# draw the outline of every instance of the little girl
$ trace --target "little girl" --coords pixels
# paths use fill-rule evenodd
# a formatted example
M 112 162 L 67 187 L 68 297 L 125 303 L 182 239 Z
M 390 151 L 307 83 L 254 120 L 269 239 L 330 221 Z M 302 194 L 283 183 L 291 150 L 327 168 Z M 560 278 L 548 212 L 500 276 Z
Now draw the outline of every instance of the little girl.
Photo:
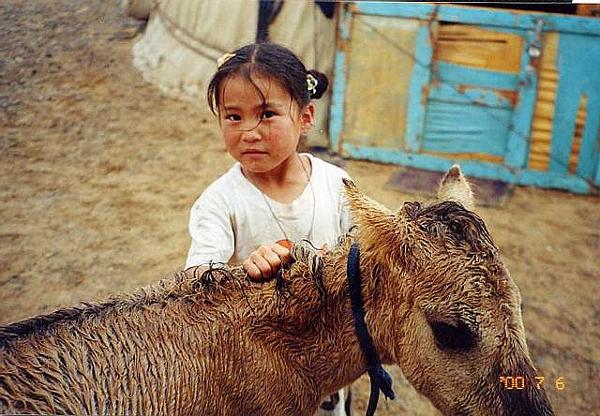
M 343 199 L 342 178 L 348 176 L 345 171 L 307 153 L 299 154 L 297 148 L 301 136 L 308 133 L 313 123 L 315 110 L 311 100 L 322 96 L 328 85 L 327 76 L 314 70 L 308 71 L 295 54 L 282 46 L 267 42 L 245 46 L 219 59 L 218 68 L 209 85 L 207 97 L 211 111 L 217 116 L 227 150 L 237 163 L 205 190 L 192 206 L 189 227 L 192 240 L 186 263 L 186 269 L 212 262 L 242 264 L 251 279 L 260 280 L 270 278 L 288 258 L 290 243 L 305 238 L 318 247 L 325 245 L 334 246 L 338 237 L 350 229 L 350 216 Z M 336 415 L 344 415 L 344 396 L 340 398 L 338 393 L 320 407 Z

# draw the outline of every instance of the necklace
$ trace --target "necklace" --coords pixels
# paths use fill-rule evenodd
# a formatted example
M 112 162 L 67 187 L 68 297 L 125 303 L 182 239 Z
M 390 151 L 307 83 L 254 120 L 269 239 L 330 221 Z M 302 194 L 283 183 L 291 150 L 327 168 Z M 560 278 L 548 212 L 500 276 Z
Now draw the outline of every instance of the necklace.
M 315 216 L 315 210 L 316 200 L 314 190 L 312 183 L 311 178 L 298 153 L 297 155 L 298 159 L 301 165 L 307 180 L 307 183 L 310 189 L 312 197 L 312 213 L 309 230 L 305 238 L 310 241 L 312 236 L 313 229 Z M 264 201 L 268 208 L 273 218 L 287 241 L 291 243 L 291 241 L 288 236 L 281 222 L 275 213 L 271 205 L 267 199 L 264 193 L 259 189 Z

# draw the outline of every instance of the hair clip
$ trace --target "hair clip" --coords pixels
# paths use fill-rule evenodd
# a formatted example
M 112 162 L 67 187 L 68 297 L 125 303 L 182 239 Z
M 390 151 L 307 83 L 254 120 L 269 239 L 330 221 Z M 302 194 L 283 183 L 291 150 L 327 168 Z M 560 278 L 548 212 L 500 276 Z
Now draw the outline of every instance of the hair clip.
M 232 58 L 236 56 L 236 54 L 234 53 L 226 53 L 217 59 L 217 68 L 219 68 L 229 61 Z
M 316 94 L 316 88 L 318 84 L 318 81 L 311 73 L 307 74 L 307 88 L 308 90 L 311 94 L 312 95 Z

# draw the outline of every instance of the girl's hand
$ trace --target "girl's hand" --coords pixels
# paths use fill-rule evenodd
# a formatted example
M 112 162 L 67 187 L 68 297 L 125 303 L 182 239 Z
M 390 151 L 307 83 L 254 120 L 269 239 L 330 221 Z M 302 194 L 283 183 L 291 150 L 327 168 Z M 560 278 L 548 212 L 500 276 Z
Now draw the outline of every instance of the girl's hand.
M 247 260 L 243 262 L 243 267 L 253 281 L 260 281 L 269 279 L 275 275 L 283 263 L 286 263 L 290 257 L 290 249 L 278 243 L 268 245 L 261 245 L 256 251 L 252 252 Z

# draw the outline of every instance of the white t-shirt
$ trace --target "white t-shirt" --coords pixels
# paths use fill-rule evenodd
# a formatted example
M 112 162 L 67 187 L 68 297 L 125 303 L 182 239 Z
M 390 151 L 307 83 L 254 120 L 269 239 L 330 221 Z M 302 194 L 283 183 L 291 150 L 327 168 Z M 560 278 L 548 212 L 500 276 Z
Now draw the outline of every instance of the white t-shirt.
M 288 204 L 279 203 L 266 196 L 243 175 L 240 164 L 236 163 L 230 170 L 210 185 L 194 203 L 190 215 L 189 230 L 192 240 L 188 254 L 185 268 L 205 264 L 211 261 L 233 264 L 240 264 L 261 245 L 274 243 L 279 240 L 286 238 L 273 215 L 277 218 L 291 242 L 307 238 L 317 247 L 321 247 L 326 242 L 330 248 L 335 245 L 338 237 L 349 230 L 351 225 L 350 217 L 343 190 L 342 178 L 349 176 L 344 170 L 309 154 L 303 154 L 309 157 L 312 167 L 310 182 L 298 198 Z

